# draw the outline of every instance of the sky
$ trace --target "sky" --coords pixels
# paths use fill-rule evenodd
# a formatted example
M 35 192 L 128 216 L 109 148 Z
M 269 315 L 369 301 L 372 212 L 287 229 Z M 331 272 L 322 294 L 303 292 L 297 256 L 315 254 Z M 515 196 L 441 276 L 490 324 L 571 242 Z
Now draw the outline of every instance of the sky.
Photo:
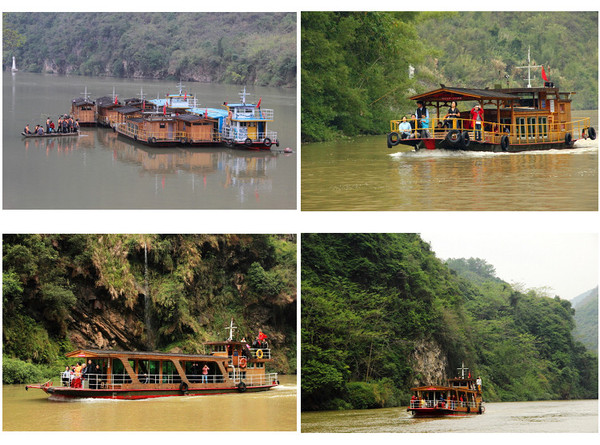
M 430 244 L 437 257 L 444 260 L 450 258 L 481 258 L 495 267 L 497 277 L 509 283 L 523 283 L 526 289 L 551 288 L 550 296 L 557 295 L 562 298 L 569 300 L 597 286 L 598 282 L 598 233 L 503 233 L 499 232 L 487 233 L 460 233 L 447 232 L 422 232 L 421 237 Z

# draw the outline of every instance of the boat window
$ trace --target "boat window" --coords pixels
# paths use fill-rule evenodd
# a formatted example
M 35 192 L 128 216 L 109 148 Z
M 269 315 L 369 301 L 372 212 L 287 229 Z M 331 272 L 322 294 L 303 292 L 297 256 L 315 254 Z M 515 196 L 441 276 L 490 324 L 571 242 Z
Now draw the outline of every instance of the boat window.
M 138 378 L 141 383 L 159 383 L 159 361 L 145 360 L 138 360 Z
M 159 123 L 159 128 L 166 128 L 166 124 L 164 122 L 160 122 L 162 123 Z
M 536 137 L 536 117 L 528 117 L 527 120 L 528 127 L 527 129 L 528 139 L 533 141 Z
M 538 133 L 540 138 L 543 139 L 548 139 L 548 134 L 547 117 L 539 117 L 538 120 Z
M 131 379 L 126 371 L 121 359 L 115 358 L 112 361 L 112 382 L 115 384 L 120 384 L 131 383 Z
M 525 118 L 523 117 L 517 117 L 516 120 L 517 132 L 517 136 L 519 140 L 525 140 L 526 138 L 526 133 Z
M 181 382 L 181 378 L 178 373 L 174 364 L 172 361 L 162 361 L 162 367 L 163 383 L 175 383 L 177 384 Z

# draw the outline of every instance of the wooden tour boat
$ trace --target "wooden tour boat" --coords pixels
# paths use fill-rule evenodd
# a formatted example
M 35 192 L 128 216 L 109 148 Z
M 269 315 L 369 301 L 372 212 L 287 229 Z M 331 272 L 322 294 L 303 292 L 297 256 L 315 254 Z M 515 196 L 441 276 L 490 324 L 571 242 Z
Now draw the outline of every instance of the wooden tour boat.
M 448 379 L 448 384 L 444 386 L 431 385 L 411 388 L 411 390 L 414 394 L 410 400 L 410 404 L 407 410 L 415 416 L 423 417 L 456 416 L 475 414 L 483 414 L 485 411 L 482 398 L 481 384 L 478 385 L 476 379 L 471 378 L 470 374 L 465 378 L 465 371 L 469 370 L 463 366 L 457 369 L 462 372 L 461 377 Z
M 90 100 L 90 96 L 87 91 L 87 87 L 86 86 L 82 97 L 79 97 L 72 100 L 71 109 L 71 115 L 74 120 L 77 120 L 80 126 L 96 126 L 96 120 L 95 101 Z
M 27 385 L 26 389 L 33 388 L 40 389 L 49 394 L 51 400 L 62 400 L 82 398 L 121 399 L 139 399 L 172 396 L 191 396 L 252 391 L 265 391 L 279 385 L 276 373 L 266 373 L 265 365 L 271 361 L 271 350 L 267 348 L 249 348 L 246 342 L 232 340 L 235 327 L 232 320 L 229 330 L 229 338 L 225 341 L 218 341 L 206 343 L 211 349 L 210 354 L 186 354 L 151 352 L 134 352 L 88 349 L 80 349 L 65 355 L 70 358 L 81 358 L 82 364 L 92 360 L 92 368 L 99 371 L 85 373 L 85 378 L 71 380 L 60 376 L 58 385 L 54 385 L 52 381 L 37 385 Z M 204 376 L 203 371 L 204 366 L 208 366 L 208 374 Z
M 480 89 L 447 87 L 443 85 L 438 89 L 414 96 L 409 99 L 423 103 L 429 112 L 429 119 L 413 119 L 411 131 L 400 131 L 400 120 L 392 120 L 387 138 L 388 149 L 400 144 L 411 146 L 416 150 L 423 149 L 441 149 L 475 151 L 510 152 L 572 148 L 575 142 L 580 139 L 596 139 L 596 131 L 590 124 L 590 118 L 571 120 L 571 98 L 574 92 L 561 92 L 553 83 L 548 81 L 542 67 L 542 76 L 545 81 L 543 87 L 531 87 L 531 74 L 526 88 L 501 88 L 499 84 L 493 89 Z M 479 105 L 483 113 L 483 121 L 480 128 L 475 128 L 471 115 L 471 107 L 467 110 L 462 110 L 459 117 L 449 118 L 444 115 L 453 102 L 457 102 L 459 110 L 462 103 Z M 525 68 L 537 68 L 541 66 L 533 66 L 529 63 Z
M 246 103 L 246 97 L 248 94 L 245 89 L 240 93 L 241 103 L 235 104 L 224 104 L 229 112 L 222 130 L 222 137 L 223 141 L 228 147 L 241 146 L 251 149 L 269 149 L 274 143 L 278 148 L 279 142 L 276 132 L 267 129 L 267 124 L 274 120 L 274 109 L 261 109 L 261 99 L 255 104 Z
M 57 132 L 38 134 L 28 134 L 24 132 L 21 132 L 21 135 L 26 138 L 43 138 L 66 137 L 75 137 L 80 135 L 79 131 L 75 132 L 69 132 L 65 133 Z

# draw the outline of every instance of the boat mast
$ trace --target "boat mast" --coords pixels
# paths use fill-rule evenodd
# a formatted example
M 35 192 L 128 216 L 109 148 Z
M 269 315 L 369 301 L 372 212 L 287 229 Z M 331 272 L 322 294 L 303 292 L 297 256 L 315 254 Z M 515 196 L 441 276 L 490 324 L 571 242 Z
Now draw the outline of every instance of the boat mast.
M 464 379 L 465 377 L 465 371 L 468 371 L 469 368 L 465 368 L 464 366 L 464 362 L 463 361 L 460 368 L 456 368 L 460 371 L 461 371 L 461 378 Z
M 514 67 L 519 69 L 523 69 L 527 68 L 528 72 L 528 83 L 527 87 L 529 88 L 533 87 L 531 85 L 531 68 L 539 68 L 542 66 L 540 65 L 531 66 L 530 51 L 530 45 L 528 48 L 528 57 L 527 62 L 528 60 L 528 65 L 526 66 Z
M 246 96 L 250 95 L 251 94 L 246 92 L 246 88 L 244 85 L 244 89 L 243 92 L 240 92 L 240 96 L 242 100 L 242 104 L 245 105 L 246 103 Z
M 229 334 L 228 341 L 232 341 L 233 339 L 233 330 L 238 328 L 233 325 L 233 318 L 231 318 L 231 320 L 230 325 L 225 327 L 226 330 L 229 330 Z
M 16 67 L 16 59 L 14 55 L 12 58 L 12 67 L 11 71 L 14 72 L 18 71 Z

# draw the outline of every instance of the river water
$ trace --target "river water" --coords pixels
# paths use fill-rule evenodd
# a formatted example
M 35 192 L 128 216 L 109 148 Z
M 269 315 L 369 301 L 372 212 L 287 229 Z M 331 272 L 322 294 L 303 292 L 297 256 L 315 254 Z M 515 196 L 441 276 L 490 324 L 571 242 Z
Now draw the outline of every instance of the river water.
M 369 410 L 306 412 L 301 415 L 301 432 L 354 433 L 512 433 L 598 433 L 598 400 L 579 400 L 577 401 L 550 401 L 491 403 L 485 404 L 486 412 L 482 415 L 440 418 L 428 418 L 420 419 L 414 418 L 406 411 L 406 407 Z
M 178 92 L 176 81 L 165 81 L 86 77 L 4 72 L 3 80 L 3 208 L 8 209 L 296 209 L 296 89 L 248 87 L 249 101 L 262 99 L 263 108 L 274 108 L 275 120 L 268 128 L 278 132 L 281 147 L 259 152 L 239 149 L 215 148 L 150 148 L 123 138 L 104 128 L 87 128 L 79 138 L 64 138 L 36 140 L 22 138 L 20 133 L 27 122 L 31 128 L 50 117 L 56 122 L 59 114 L 69 113 L 72 98 L 81 96 L 86 87 L 92 99 L 112 95 L 114 87 L 119 100 L 139 96 L 141 88 L 146 98 L 164 98 L 166 94 Z M 196 95 L 201 105 L 218 108 L 225 101 L 238 102 L 241 86 L 184 82 L 186 92 Z M 293 148 L 293 153 L 282 153 L 285 147 Z
M 345 210 L 472 211 L 581 210 L 598 211 L 598 140 L 577 141 L 574 149 L 513 153 L 480 153 L 439 150 L 421 150 L 415 153 L 411 148 L 399 146 L 387 149 L 386 135 L 359 137 L 353 140 L 302 145 L 301 170 L 301 210 Z M 592 125 L 598 130 L 598 110 L 572 113 L 574 117 L 591 117 Z
M 67 402 L 52 402 L 42 390 L 25 390 L 23 385 L 3 385 L 3 431 L 215 431 L 297 431 L 296 376 L 279 375 L 281 385 L 265 392 L 200 396 L 184 396 L 137 400 L 99 400 L 89 399 Z

